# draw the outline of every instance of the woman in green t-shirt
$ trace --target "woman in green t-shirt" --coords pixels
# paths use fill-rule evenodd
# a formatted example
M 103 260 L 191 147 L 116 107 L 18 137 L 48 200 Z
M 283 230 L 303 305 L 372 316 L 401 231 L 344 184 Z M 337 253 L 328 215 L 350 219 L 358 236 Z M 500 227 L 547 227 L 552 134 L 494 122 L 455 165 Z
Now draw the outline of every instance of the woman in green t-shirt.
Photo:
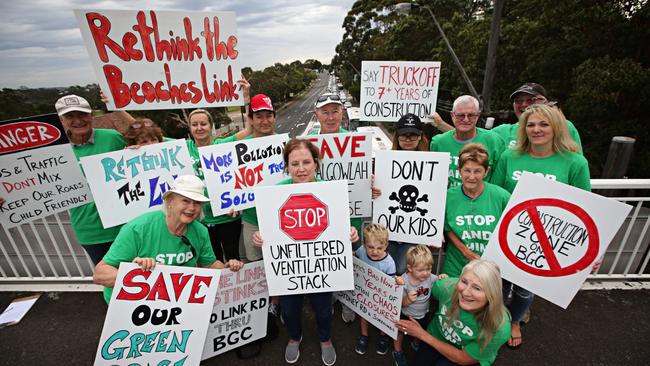
M 421 341 L 415 360 L 415 366 L 470 365 L 491 365 L 495 360 L 498 350 L 506 341 L 510 335 L 510 322 L 509 315 L 503 303 L 500 270 L 493 262 L 482 260 L 473 260 L 464 267 L 459 279 L 452 277 L 436 281 L 431 290 L 431 296 L 438 300 L 438 308 L 426 330 L 414 319 L 400 320 L 395 323 L 399 330 Z
M 470 143 L 463 147 L 459 153 L 458 166 L 462 184 L 451 188 L 447 192 L 445 219 L 445 233 L 448 240 L 442 272 L 452 277 L 458 277 L 463 267 L 471 260 L 480 259 L 502 213 L 510 197 L 509 193 L 502 188 L 484 181 L 489 169 L 488 151 L 482 144 Z
M 588 191 L 591 190 L 588 164 L 584 156 L 578 153 L 578 145 L 571 139 L 566 122 L 566 118 L 556 106 L 540 104 L 529 105 L 520 117 L 515 148 L 504 152 L 497 164 L 492 179 L 492 183 L 499 185 L 512 193 L 519 179 L 524 172 L 529 172 Z M 525 315 L 529 310 L 535 295 L 525 289 L 504 280 L 503 287 L 505 304 L 509 302 L 509 306 L 512 316 L 512 334 L 507 346 L 517 349 L 522 343 L 522 337 L 520 324 Z

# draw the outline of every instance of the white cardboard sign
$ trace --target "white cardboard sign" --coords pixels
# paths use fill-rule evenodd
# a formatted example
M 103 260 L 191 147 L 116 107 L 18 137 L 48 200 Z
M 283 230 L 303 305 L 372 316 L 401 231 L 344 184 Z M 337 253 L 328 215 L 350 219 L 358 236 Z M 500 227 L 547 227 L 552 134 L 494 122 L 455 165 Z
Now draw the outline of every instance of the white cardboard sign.
M 334 294 L 340 301 L 380 330 L 394 339 L 396 339 L 398 330 L 393 321 L 400 320 L 403 292 L 403 286 L 397 285 L 394 278 L 367 264 L 355 257 L 353 258 L 354 270 L 354 281 L 355 289 L 351 291 L 342 291 Z
M 109 109 L 143 110 L 230 106 L 244 105 L 243 96 L 236 83 L 240 76 L 239 51 L 235 14 L 231 12 L 206 12 L 139 10 L 101 10 L 79 9 L 74 11 L 89 55 L 101 88 L 110 101 L 107 105 Z
M 200 361 L 213 304 L 219 282 L 221 271 L 212 269 L 158 265 L 150 272 L 142 271 L 135 263 L 121 263 L 118 272 L 97 351 L 94 365 L 181 365 L 198 365 Z
M 255 206 L 255 196 L 253 192 L 253 187 L 273 185 L 288 178 L 284 171 L 283 153 L 285 144 L 289 139 L 288 134 L 279 134 L 259 138 L 247 139 L 229 143 L 205 146 L 198 149 L 202 168 L 209 195 L 212 211 L 215 216 L 228 213 L 231 209 L 237 211 Z
M 6 200 L 0 207 L 0 221 L 5 228 L 9 228 L 92 202 L 92 196 L 64 130 L 56 114 L 24 118 L 10 121 L 0 122 L 0 196 Z
M 354 218 L 361 217 L 370 217 L 372 213 L 371 184 L 372 164 L 372 133 L 339 133 L 333 134 L 308 135 L 302 137 L 313 142 L 320 149 L 320 168 L 317 176 L 324 181 L 347 180 L 349 196 L 350 217 Z
M 382 224 L 389 230 L 389 239 L 402 242 L 430 245 L 440 247 L 442 243 L 447 187 L 448 168 L 450 161 L 450 153 L 429 152 L 394 151 L 377 151 L 375 161 L 375 184 L 382 192 L 381 196 L 374 200 L 373 209 L 373 222 Z
M 596 260 L 604 255 L 607 247 L 631 210 L 629 205 L 561 183 L 549 180 L 526 171 L 521 177 L 503 213 L 482 257 L 498 264 L 501 269 L 502 277 L 564 308 L 568 306 L 591 270 Z
M 423 119 L 436 110 L 436 106 L 441 64 L 440 62 L 407 61 L 363 61 L 360 98 L 361 119 L 368 121 L 397 122 L 400 117 L 408 113 L 412 113 Z
M 144 213 L 160 209 L 162 204 L 162 195 L 170 186 L 175 178 L 180 175 L 194 175 L 194 171 L 191 158 L 184 139 L 179 139 L 146 146 L 136 149 L 127 149 L 83 157 L 80 160 L 89 184 L 95 198 L 95 202 L 103 225 L 106 228 L 122 224 Z
M 203 351 L 202 360 L 221 354 L 266 336 L 267 326 L 268 291 L 264 271 L 264 266 L 262 260 L 251 263 L 247 263 L 243 268 L 236 272 L 226 269 L 222 270 L 219 282 L 219 287 L 210 318 L 210 323 Z
M 257 210 L 260 232 L 264 241 L 262 248 L 269 292 L 270 296 L 350 290 L 354 288 L 347 186 L 345 180 L 328 182 L 308 183 L 256 188 Z

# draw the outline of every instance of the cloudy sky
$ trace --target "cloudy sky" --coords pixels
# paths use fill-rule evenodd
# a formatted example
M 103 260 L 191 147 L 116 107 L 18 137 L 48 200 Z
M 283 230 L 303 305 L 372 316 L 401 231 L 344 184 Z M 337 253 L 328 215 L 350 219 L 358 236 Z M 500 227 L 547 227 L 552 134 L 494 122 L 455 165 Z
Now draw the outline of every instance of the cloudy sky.
M 313 58 L 329 64 L 343 33 L 342 22 L 355 0 L 332 0 L 328 1 L 308 0 L 299 1 L 283 0 L 250 1 L 244 0 L 147 0 L 131 1 L 115 0 L 111 1 L 29 0 L 15 1 L 2 1 L 0 8 L 0 88 L 16 88 L 20 86 L 41 87 L 80 85 L 97 82 L 94 74 L 72 9 L 134 9 L 135 4 L 141 9 L 213 11 L 232 11 L 236 12 L 239 41 L 238 46 L 242 67 L 249 66 L 255 69 L 260 69 L 278 62 L 282 63 Z

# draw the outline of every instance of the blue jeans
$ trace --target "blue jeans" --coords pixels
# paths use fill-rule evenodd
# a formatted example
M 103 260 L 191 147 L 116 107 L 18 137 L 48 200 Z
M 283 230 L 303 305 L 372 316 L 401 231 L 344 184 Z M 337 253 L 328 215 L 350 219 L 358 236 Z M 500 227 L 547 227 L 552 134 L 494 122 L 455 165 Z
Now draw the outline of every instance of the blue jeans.
M 408 249 L 418 244 L 412 244 L 402 243 L 394 241 L 389 241 L 388 249 L 387 250 L 390 255 L 393 259 L 395 263 L 396 267 L 396 274 L 401 275 L 405 273 L 407 268 L 407 264 L 406 253 Z
M 459 365 L 449 360 L 444 356 L 437 350 L 424 342 L 420 342 L 420 345 L 416 354 L 415 359 L 414 366 L 452 366 Z M 480 364 L 476 363 L 471 365 L 472 366 L 478 365 Z
M 302 336 L 302 309 L 304 301 L 304 296 L 308 297 L 316 319 L 318 336 L 321 342 L 328 342 L 331 338 L 332 306 L 332 292 L 280 296 L 280 300 L 282 315 L 288 330 L 289 338 L 298 342 Z
M 521 320 L 530 307 L 534 299 L 534 294 L 525 289 L 518 286 L 504 279 L 502 280 L 504 305 L 505 304 L 509 307 L 512 319 L 510 323 L 516 324 L 521 322 Z M 512 290 L 512 295 L 510 301 L 508 301 L 511 290 Z

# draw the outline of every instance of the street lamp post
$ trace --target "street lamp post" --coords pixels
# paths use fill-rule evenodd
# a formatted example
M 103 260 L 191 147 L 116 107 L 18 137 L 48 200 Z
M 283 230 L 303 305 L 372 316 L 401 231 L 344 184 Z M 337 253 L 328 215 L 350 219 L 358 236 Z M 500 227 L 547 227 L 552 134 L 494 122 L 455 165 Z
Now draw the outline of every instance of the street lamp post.
M 452 57 L 456 65 L 472 96 L 480 100 L 479 96 L 471 81 L 465 71 L 461 63 L 448 40 L 444 32 L 431 9 L 427 6 L 420 5 L 416 3 L 399 3 L 395 5 L 395 10 L 401 13 L 408 13 L 414 9 L 421 8 L 426 9 L 429 13 L 434 22 Z

